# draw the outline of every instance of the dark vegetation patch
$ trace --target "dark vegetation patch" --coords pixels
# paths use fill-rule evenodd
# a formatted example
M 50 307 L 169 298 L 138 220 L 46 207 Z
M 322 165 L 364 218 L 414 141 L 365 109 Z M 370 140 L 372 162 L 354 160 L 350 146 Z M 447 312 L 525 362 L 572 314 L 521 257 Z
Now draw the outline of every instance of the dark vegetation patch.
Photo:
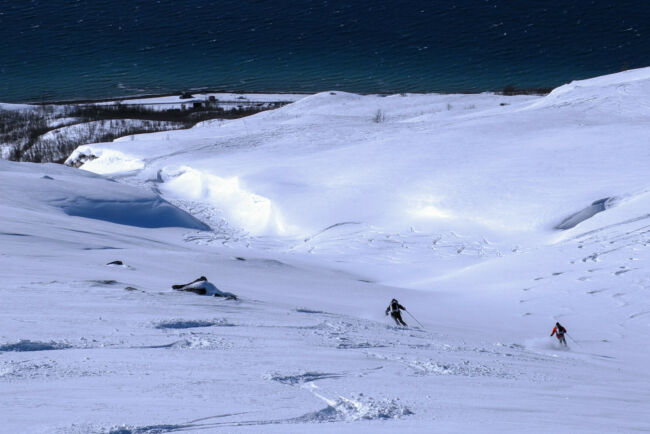
M 283 384 L 293 385 L 325 379 L 332 378 L 340 378 L 344 375 L 332 373 L 306 372 L 302 374 L 292 375 L 274 375 L 270 377 L 271 380 L 279 382 Z
M 210 321 L 206 320 L 172 320 L 159 322 L 155 326 L 156 329 L 186 329 L 191 328 L 210 327 L 214 326 L 229 327 L 234 325 L 229 323 L 224 319 L 220 320 L 214 320 Z
M 109 431 L 109 434 L 160 434 L 185 430 L 192 427 L 194 425 L 179 425 L 163 424 L 161 425 L 155 425 L 139 427 L 129 427 L 125 426 L 113 428 Z
M 314 310 L 306 308 L 298 308 L 297 307 L 296 312 L 302 313 L 315 314 L 321 314 L 325 312 L 318 310 Z
M 115 280 L 89 280 L 89 282 L 95 285 L 104 286 L 112 286 L 117 284 L 119 283 Z
M 216 324 L 212 321 L 190 320 L 180 320 L 178 321 L 170 321 L 162 322 L 156 325 L 155 328 L 160 329 L 184 329 L 191 328 L 210 327 Z
M 554 88 L 518 88 L 513 84 L 508 84 L 502 89 L 500 93 L 507 96 L 522 95 L 545 95 L 551 92 Z
M 43 105 L 27 110 L 0 110 L 0 157 L 14 161 L 45 162 L 63 163 L 78 146 L 90 143 L 109 142 L 118 138 L 138 134 L 190 128 L 200 122 L 213 119 L 236 119 L 284 105 L 288 102 L 220 101 L 214 99 L 183 103 L 180 108 L 166 108 L 161 105 L 124 104 L 118 103 L 106 105 L 86 104 L 52 105 Z
M 0 345 L 0 352 L 4 351 L 21 352 L 41 351 L 56 350 L 71 348 L 70 345 L 54 342 L 43 342 L 27 340 L 20 340 L 19 342 L 12 344 L 8 344 Z
M 188 128 L 199 122 L 212 119 L 234 119 L 239 118 L 284 105 L 282 102 L 268 103 L 240 103 L 236 106 L 230 107 L 209 101 L 204 103 L 187 104 L 186 108 L 154 108 L 150 105 L 134 105 L 124 104 L 102 105 L 84 105 L 74 106 L 73 110 L 69 112 L 68 117 L 78 117 L 86 119 L 134 119 L 167 122 L 174 122 L 182 124 L 184 128 Z

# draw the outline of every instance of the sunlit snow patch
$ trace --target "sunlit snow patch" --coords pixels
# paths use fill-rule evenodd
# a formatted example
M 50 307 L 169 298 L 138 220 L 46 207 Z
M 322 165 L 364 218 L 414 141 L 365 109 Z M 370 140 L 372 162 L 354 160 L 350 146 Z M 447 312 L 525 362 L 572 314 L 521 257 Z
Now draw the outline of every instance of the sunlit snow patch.
M 115 150 L 102 148 L 96 148 L 91 145 L 85 145 L 77 148 L 65 162 L 66 165 L 78 167 L 91 172 L 99 174 L 106 174 L 139 170 L 144 168 L 144 162 L 137 157 L 131 156 Z
M 428 220 L 452 219 L 454 216 L 450 211 L 443 209 L 439 206 L 440 199 L 430 194 L 415 194 L 417 195 L 412 195 L 407 198 L 408 203 L 407 207 L 407 211 L 410 216 L 417 219 Z
M 440 209 L 430 205 L 426 206 L 417 209 L 411 210 L 411 214 L 418 218 L 441 219 L 448 219 L 452 217 L 451 213 Z
M 224 213 L 230 223 L 239 226 L 253 235 L 270 234 L 286 234 L 288 229 L 270 199 L 246 190 L 242 185 L 238 177 L 224 178 L 197 170 L 183 165 L 175 171 L 163 171 L 161 175 L 164 183 L 161 187 L 165 192 L 179 198 L 206 202 L 219 209 Z

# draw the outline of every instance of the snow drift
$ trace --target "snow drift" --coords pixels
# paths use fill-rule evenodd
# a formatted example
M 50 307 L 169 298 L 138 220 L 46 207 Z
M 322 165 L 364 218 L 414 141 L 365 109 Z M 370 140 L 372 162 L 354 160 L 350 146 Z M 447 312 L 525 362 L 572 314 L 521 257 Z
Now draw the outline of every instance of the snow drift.
M 208 226 L 186 212 L 174 206 L 152 193 L 117 183 L 97 175 L 51 164 L 42 165 L 34 164 L 19 164 L 0 160 L 0 181 L 4 187 L 2 193 L 2 205 L 9 206 L 28 203 L 59 208 L 68 215 L 108 221 L 109 222 L 146 228 L 181 227 L 190 229 L 209 230 Z

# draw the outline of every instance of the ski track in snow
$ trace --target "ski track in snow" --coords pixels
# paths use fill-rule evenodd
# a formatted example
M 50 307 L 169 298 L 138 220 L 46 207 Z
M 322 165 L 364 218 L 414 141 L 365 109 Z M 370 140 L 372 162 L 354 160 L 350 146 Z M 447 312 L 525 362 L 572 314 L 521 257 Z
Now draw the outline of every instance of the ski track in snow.
M 402 382 L 417 384 L 425 377 L 433 386 L 438 378 L 482 378 L 488 381 L 504 382 L 503 387 L 513 381 L 557 383 L 560 376 L 549 372 L 587 363 L 583 358 L 576 359 L 552 346 L 544 347 L 513 344 L 488 343 L 451 345 L 449 338 L 417 328 L 403 328 L 380 322 L 331 313 L 321 312 L 274 303 L 242 300 L 233 310 L 231 303 L 218 302 L 210 309 L 217 319 L 175 319 L 122 325 L 128 329 L 128 341 L 119 333 L 79 338 L 79 345 L 41 346 L 31 341 L 1 345 L 2 351 L 37 351 L 43 356 L 35 360 L 13 357 L 0 365 L 0 382 L 33 381 L 56 382 L 70 377 L 85 382 L 93 378 L 127 378 L 131 376 L 154 375 L 155 368 L 146 360 L 174 360 L 188 351 L 206 353 L 199 364 L 237 353 L 267 354 L 273 358 L 253 368 L 234 365 L 241 363 L 239 358 L 231 362 L 221 361 L 218 368 L 255 375 L 271 389 L 285 387 L 293 395 L 312 401 L 314 411 L 294 414 L 284 410 L 285 417 L 254 419 L 249 413 L 223 415 L 213 420 L 197 422 L 185 421 L 159 425 L 116 425 L 94 426 L 93 430 L 111 432 L 153 433 L 256 426 L 389 420 L 413 417 L 418 414 L 419 406 L 409 395 L 396 390 L 394 395 L 363 390 L 363 382 L 382 382 L 398 373 Z M 298 357 L 285 367 L 286 361 L 274 355 L 274 346 L 286 341 L 311 355 L 305 359 Z M 120 285 L 102 280 L 98 286 L 85 285 L 87 294 L 97 289 L 126 296 Z M 119 354 L 117 364 L 113 356 L 99 357 L 93 354 L 103 349 Z M 70 286 L 61 281 L 44 285 L 48 291 Z M 201 300 L 201 296 L 187 295 L 182 300 L 188 304 Z M 73 358 L 57 356 L 68 351 L 83 351 Z M 104 318 L 112 332 L 119 332 L 113 320 Z M 145 298 L 154 294 L 141 293 L 134 297 Z M 61 432 L 75 432 L 73 428 L 61 428 Z M 336 366 L 335 371 L 323 370 L 326 366 Z M 544 366 L 543 373 L 535 370 L 540 365 Z M 319 410 L 318 402 L 328 404 Z M 344 360 L 331 365 L 340 356 Z M 143 351 L 147 359 L 140 359 Z M 84 287 L 75 283 L 77 290 Z
M 251 306 L 244 300 L 234 311 L 224 303 L 216 305 L 217 312 L 224 308 L 223 320 L 188 320 L 178 319 L 155 322 L 153 328 L 141 323 L 137 329 L 131 328 L 129 343 L 108 336 L 96 337 L 86 345 L 86 349 L 109 348 L 120 353 L 128 362 L 119 367 L 93 362 L 92 352 L 85 351 L 84 370 L 75 362 L 56 359 L 54 348 L 43 348 L 44 361 L 39 363 L 21 360 L 4 363 L 0 369 L 0 381 L 10 382 L 19 379 L 41 379 L 54 380 L 71 377 L 121 376 L 140 375 L 137 358 L 128 355 L 129 351 L 147 351 L 149 358 L 177 358 L 158 354 L 171 352 L 180 355 L 187 351 L 208 351 L 207 360 L 234 352 L 251 352 L 271 355 L 278 340 L 295 342 L 294 346 L 313 353 L 305 365 L 298 358 L 291 363 L 304 368 L 281 369 L 282 361 L 268 361 L 262 365 L 267 372 L 258 379 L 293 389 L 305 399 L 315 395 L 314 407 L 321 400 L 328 404 L 322 409 L 283 418 L 252 420 L 249 414 L 223 415 L 208 421 L 142 426 L 123 425 L 94 427 L 114 433 L 155 433 L 266 425 L 347 422 L 408 418 L 418 413 L 418 405 L 402 393 L 392 396 L 373 396 L 362 390 L 345 388 L 346 379 L 373 378 L 379 381 L 389 373 L 399 372 L 403 382 L 418 383 L 422 377 L 431 377 L 434 383 L 436 377 L 477 378 L 509 383 L 514 380 L 535 383 L 554 383 L 560 378 L 548 372 L 582 364 L 586 360 L 566 358 L 553 345 L 529 348 L 524 344 L 449 345 L 444 337 L 416 328 L 402 328 L 383 323 L 335 314 L 311 311 L 306 317 L 301 310 L 287 306 L 264 303 Z M 355 362 L 340 364 L 335 372 L 321 371 L 316 367 L 330 364 L 319 360 L 336 360 L 338 353 Z M 533 369 L 538 365 L 545 365 L 545 373 Z M 133 346 L 139 340 L 148 345 Z M 60 432 L 76 432 L 71 428 Z

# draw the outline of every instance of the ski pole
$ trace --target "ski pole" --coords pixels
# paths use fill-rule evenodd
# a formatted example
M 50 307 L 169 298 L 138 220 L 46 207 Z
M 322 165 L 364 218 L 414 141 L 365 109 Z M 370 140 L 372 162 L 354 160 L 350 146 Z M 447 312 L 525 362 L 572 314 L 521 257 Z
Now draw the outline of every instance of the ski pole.
M 406 312 L 418 323 L 420 327 L 424 330 L 424 328 L 422 324 L 407 310 L 405 309 Z
M 581 345 L 573 338 L 572 337 L 572 336 L 567 333 L 566 334 L 572 341 L 573 342 L 577 344 L 577 345 Z

